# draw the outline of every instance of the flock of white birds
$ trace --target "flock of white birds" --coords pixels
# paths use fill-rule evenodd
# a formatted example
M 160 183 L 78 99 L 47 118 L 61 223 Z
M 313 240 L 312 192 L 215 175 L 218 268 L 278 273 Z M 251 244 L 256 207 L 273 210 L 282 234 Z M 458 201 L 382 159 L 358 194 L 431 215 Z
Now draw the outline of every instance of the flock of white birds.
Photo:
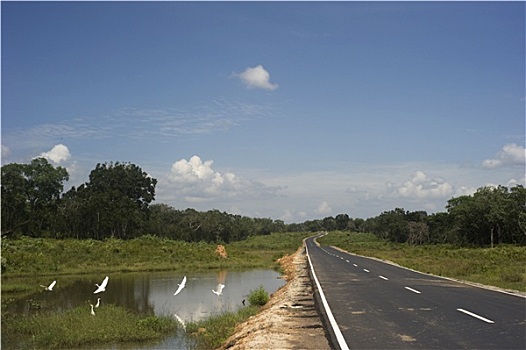
M 97 289 L 92 294 L 97 294 L 106 291 L 106 288 L 109 281 L 109 276 L 106 276 L 100 285 L 96 283 Z M 187 278 L 185 275 L 182 280 L 178 285 L 178 287 L 174 294 L 174 296 L 178 295 L 186 285 Z M 221 283 L 219 283 L 216 290 L 211 291 L 218 296 L 221 296 L 225 285 Z M 97 298 L 96 306 L 90 303 L 91 311 L 91 315 L 95 316 L 95 312 L 94 309 L 99 307 L 100 305 L 101 298 Z M 52 291 L 58 281 L 54 280 L 49 286 L 39 285 L 47 291 Z M 176 315 L 175 315 L 179 322 L 184 326 L 185 326 L 184 322 Z

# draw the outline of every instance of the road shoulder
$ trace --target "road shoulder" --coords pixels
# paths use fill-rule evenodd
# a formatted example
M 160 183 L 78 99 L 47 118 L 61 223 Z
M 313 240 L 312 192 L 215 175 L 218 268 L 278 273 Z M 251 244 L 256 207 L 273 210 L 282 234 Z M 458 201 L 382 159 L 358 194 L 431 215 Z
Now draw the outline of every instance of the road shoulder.
M 313 290 L 309 275 L 307 258 L 303 245 L 294 254 L 280 259 L 281 264 L 285 271 L 287 284 L 274 293 L 262 312 L 236 327 L 236 333 L 227 340 L 220 349 L 226 350 L 257 349 L 314 349 L 319 350 L 330 349 L 322 324 L 314 303 Z

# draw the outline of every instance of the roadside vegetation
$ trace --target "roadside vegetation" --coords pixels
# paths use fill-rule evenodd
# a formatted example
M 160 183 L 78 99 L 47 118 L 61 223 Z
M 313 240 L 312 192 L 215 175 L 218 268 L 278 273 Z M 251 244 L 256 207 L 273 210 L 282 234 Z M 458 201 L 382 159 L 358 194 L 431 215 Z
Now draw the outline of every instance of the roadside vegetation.
M 399 243 L 391 242 L 368 233 L 354 233 L 339 231 L 332 231 L 327 235 L 318 239 L 319 244 L 336 246 L 351 253 L 387 260 L 415 270 L 440 276 L 463 280 L 506 289 L 526 292 L 526 247 L 514 245 L 499 245 L 492 248 L 468 247 L 446 244 L 411 245 L 407 243 Z

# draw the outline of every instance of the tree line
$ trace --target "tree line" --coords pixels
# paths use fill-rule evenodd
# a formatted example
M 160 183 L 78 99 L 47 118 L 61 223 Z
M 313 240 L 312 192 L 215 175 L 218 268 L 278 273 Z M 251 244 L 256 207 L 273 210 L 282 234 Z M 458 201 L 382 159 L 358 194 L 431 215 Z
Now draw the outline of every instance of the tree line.
M 123 239 L 129 239 L 148 234 L 184 241 L 228 242 L 245 239 L 251 235 L 263 235 L 286 230 L 284 221 L 265 218 L 251 218 L 213 210 L 205 212 L 199 212 L 193 209 L 177 210 L 165 204 L 153 204 L 157 180 L 151 177 L 138 166 L 130 163 L 100 163 L 89 173 L 89 181 L 64 193 L 62 184 L 70 178 L 66 169 L 60 166 L 54 167 L 44 158 L 35 158 L 28 164 L 8 164 L 1 167 L 2 178 L 1 193 L 2 236 L 21 236 L 88 239 L 103 239 L 111 237 Z
M 429 214 L 425 211 L 406 211 L 402 208 L 386 211 L 375 217 L 366 219 L 357 218 L 353 219 L 346 214 L 340 214 L 335 217 L 327 217 L 321 220 L 307 221 L 303 223 L 289 225 L 289 229 L 294 226 L 293 230 L 302 230 L 317 231 L 321 229 L 326 230 L 337 230 L 374 233 L 378 237 L 397 243 L 422 244 L 433 244 L 448 243 L 458 245 L 483 246 L 492 246 L 500 243 L 525 245 L 526 241 L 526 189 L 521 184 L 510 188 L 504 186 L 492 187 L 481 187 L 472 195 L 465 195 L 453 198 L 448 201 L 446 207 L 447 211 Z
M 228 242 L 242 240 L 254 235 L 264 235 L 273 232 L 289 232 L 331 230 L 370 232 L 389 241 L 413 244 L 428 244 L 447 243 L 463 245 L 487 246 L 501 243 L 526 244 L 526 190 L 521 184 L 510 188 L 504 186 L 479 188 L 473 195 L 461 196 L 448 200 L 445 212 L 430 214 L 424 211 L 410 212 L 400 208 L 384 212 L 375 217 L 366 219 L 352 218 L 347 214 L 299 223 L 286 224 L 281 220 L 273 220 L 269 218 L 252 218 L 213 210 L 202 212 L 192 209 L 178 210 L 165 204 L 153 204 L 157 180 L 151 177 L 136 165 L 129 163 L 111 162 L 97 165 L 89 174 L 89 181 L 64 193 L 63 183 L 70 178 L 66 168 L 53 166 L 44 158 L 35 158 L 28 164 L 11 163 L 1 167 L 1 222 L 2 236 L 21 236 L 90 239 L 103 239 L 111 237 L 129 239 L 148 234 L 184 241 Z

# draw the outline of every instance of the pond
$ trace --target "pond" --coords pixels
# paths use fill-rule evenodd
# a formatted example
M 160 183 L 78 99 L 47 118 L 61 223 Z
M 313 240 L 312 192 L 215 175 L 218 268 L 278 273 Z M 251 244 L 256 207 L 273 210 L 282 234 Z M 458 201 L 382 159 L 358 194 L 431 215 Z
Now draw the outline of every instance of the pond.
M 101 304 L 106 303 L 125 307 L 140 314 L 175 317 L 185 323 L 202 320 L 212 315 L 240 309 L 250 292 L 261 286 L 270 294 L 285 284 L 279 273 L 272 270 L 262 270 L 232 271 L 223 270 L 212 272 L 194 272 L 186 274 L 178 271 L 167 272 L 110 274 L 106 291 L 98 294 L 92 294 L 97 288 L 94 283 L 100 284 L 105 276 L 81 276 L 73 279 L 69 276 L 62 286 L 61 279 L 57 277 L 57 284 L 52 291 L 42 291 L 23 300 L 17 300 L 6 306 L 10 312 L 28 314 L 32 312 L 53 309 L 61 311 L 84 305 L 89 309 L 89 303 L 96 304 L 98 297 Z M 187 340 L 182 331 L 155 344 L 109 346 L 108 349 L 123 349 L 127 348 L 140 349 L 185 349 Z M 9 339 L 2 338 L 2 349 L 17 349 L 16 344 L 10 344 Z M 184 276 L 187 277 L 186 285 L 178 295 L 173 296 Z M 214 294 L 211 290 L 217 290 L 218 283 L 225 285 L 221 295 Z

